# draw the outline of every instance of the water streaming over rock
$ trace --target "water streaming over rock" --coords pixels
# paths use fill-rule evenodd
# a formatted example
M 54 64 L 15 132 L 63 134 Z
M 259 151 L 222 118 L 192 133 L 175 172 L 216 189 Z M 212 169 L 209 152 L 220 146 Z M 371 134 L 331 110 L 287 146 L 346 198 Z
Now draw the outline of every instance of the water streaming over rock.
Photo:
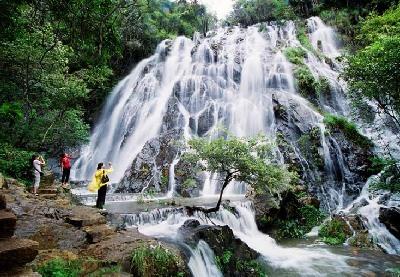
M 310 41 L 314 49 L 303 47 L 297 39 L 294 22 L 261 24 L 245 28 L 221 28 L 211 32 L 203 40 L 198 36 L 193 40 L 182 37 L 161 42 L 154 55 L 140 62 L 131 73 L 118 84 L 109 97 L 91 137 L 90 142 L 83 150 L 81 158 L 74 164 L 75 180 L 86 180 L 90 178 L 96 163 L 104 161 L 112 161 L 116 169 L 111 178 L 116 184 L 116 190 L 126 192 L 143 192 L 149 185 L 161 190 L 161 172 L 168 172 L 169 187 L 164 190 L 170 198 L 176 193 L 178 171 L 180 164 L 179 156 L 184 150 L 184 142 L 195 136 L 215 137 L 221 135 L 221 125 L 236 136 L 252 136 L 261 133 L 273 139 L 282 135 L 292 153 L 291 159 L 297 162 L 302 171 L 301 178 L 310 184 L 309 190 L 320 198 L 323 209 L 333 213 L 347 207 L 361 189 L 363 183 L 353 169 L 358 166 L 342 153 L 343 143 L 327 132 L 323 123 L 323 115 L 304 96 L 299 94 L 294 76 L 294 66 L 284 57 L 285 49 L 292 47 L 302 47 L 307 54 L 303 63 L 317 80 L 327 80 L 330 92 L 327 96 L 321 93 L 316 100 L 322 110 L 339 114 L 349 114 L 344 94 L 347 85 L 339 78 L 341 65 L 336 59 L 340 54 L 334 32 L 316 16 L 307 20 Z M 224 209 L 215 215 L 214 221 L 221 225 L 228 225 L 237 237 L 261 254 L 270 266 L 303 275 L 320 275 L 326 273 L 355 274 L 355 269 L 346 263 L 348 257 L 333 254 L 325 249 L 280 248 L 274 240 L 257 229 L 251 203 L 235 203 L 236 215 Z M 175 237 L 178 229 L 189 218 L 182 209 L 158 209 L 149 213 L 123 214 L 122 219 L 126 225 L 137 226 L 142 233 L 157 237 Z M 212 250 L 202 240 L 194 249 L 190 248 L 192 255 L 189 266 L 195 276 L 221 276 L 215 265 Z M 216 174 L 204 173 L 200 195 L 207 196 L 217 193 L 219 184 Z M 366 216 L 373 234 L 378 239 L 383 227 L 367 216 L 374 208 L 374 200 L 369 200 L 370 205 L 360 209 L 360 213 Z M 233 183 L 227 190 L 228 194 L 245 194 L 246 184 Z M 277 162 L 287 162 L 289 154 L 279 147 L 277 151 Z M 315 150 L 302 148 L 303 138 L 314 139 Z M 390 246 L 385 249 L 390 252 L 398 246 L 387 236 Z M 206 224 L 210 223 L 199 214 L 194 217 Z

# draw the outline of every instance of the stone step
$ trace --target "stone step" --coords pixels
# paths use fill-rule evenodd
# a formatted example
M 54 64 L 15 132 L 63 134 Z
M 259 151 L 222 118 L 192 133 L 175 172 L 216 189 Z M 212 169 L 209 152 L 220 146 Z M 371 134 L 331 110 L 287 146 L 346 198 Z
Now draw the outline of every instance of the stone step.
M 42 198 L 48 199 L 52 199 L 53 200 L 57 198 L 57 194 L 40 194 L 38 195 Z
M 15 230 L 17 218 L 16 217 L 14 214 L 5 210 L 0 210 L 0 239 L 7 238 L 9 238 L 13 236 Z
M 114 234 L 115 230 L 114 228 L 109 226 L 105 224 L 100 224 L 102 225 L 88 226 L 83 227 L 83 231 L 87 233 L 87 239 L 89 243 L 96 243 L 113 234 Z
M 58 191 L 57 188 L 53 187 L 48 187 L 44 188 L 39 188 L 38 191 L 39 194 L 57 194 Z
M 39 246 L 38 242 L 26 239 L 9 238 L 7 239 L 0 240 L 0 270 L 9 270 L 13 268 L 22 266 L 34 260 L 38 253 L 38 246 Z

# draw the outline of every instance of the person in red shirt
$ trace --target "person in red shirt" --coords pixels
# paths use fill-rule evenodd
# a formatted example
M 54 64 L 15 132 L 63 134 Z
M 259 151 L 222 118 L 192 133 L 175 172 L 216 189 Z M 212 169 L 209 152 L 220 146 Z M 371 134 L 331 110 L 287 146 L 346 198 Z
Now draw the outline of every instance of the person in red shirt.
M 71 156 L 66 153 L 63 153 L 61 156 L 60 160 L 60 164 L 62 172 L 62 187 L 67 186 L 69 179 L 71 167 Z

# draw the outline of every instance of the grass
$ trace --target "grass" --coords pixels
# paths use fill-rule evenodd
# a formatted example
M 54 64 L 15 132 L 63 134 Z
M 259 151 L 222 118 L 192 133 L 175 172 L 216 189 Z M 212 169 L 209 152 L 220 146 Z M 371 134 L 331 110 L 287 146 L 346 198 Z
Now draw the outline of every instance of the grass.
M 355 144 L 367 149 L 372 147 L 373 143 L 366 137 L 359 132 L 356 125 L 343 116 L 338 116 L 330 114 L 326 114 L 324 118 L 324 122 L 327 126 L 329 129 L 341 131 L 347 139 Z
M 169 250 L 165 248 L 160 245 L 154 246 L 143 245 L 133 250 L 131 257 L 131 272 L 136 276 L 146 277 L 155 276 L 163 277 L 176 276 L 182 276 L 185 274 L 179 270 L 180 258 Z
M 37 272 L 38 272 L 44 277 L 77 277 L 82 276 L 95 277 L 104 276 L 111 273 L 117 273 L 121 272 L 121 267 L 117 265 L 104 266 L 103 262 L 98 260 L 88 259 L 67 260 L 60 258 L 55 258 L 48 261 L 37 268 Z

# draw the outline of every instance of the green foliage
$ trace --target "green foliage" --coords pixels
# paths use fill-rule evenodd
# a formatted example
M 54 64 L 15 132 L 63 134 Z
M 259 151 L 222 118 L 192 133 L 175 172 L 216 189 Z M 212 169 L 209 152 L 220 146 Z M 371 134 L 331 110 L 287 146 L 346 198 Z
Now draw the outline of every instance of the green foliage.
M 366 102 L 374 102 L 378 107 L 377 112 L 382 113 L 390 117 L 397 126 L 400 126 L 400 88 L 398 85 L 400 81 L 400 65 L 399 67 L 400 53 L 398 50 L 400 46 L 400 26 L 398 18 L 400 11 L 400 4 L 396 9 L 390 10 L 380 16 L 372 15 L 365 20 L 362 25 L 359 37 L 365 47 L 356 52 L 355 55 L 349 57 L 347 67 L 345 68 L 344 77 L 348 81 L 350 90 L 349 95 L 354 106 L 359 109 L 363 108 Z
M 134 276 L 158 276 L 163 277 L 178 276 L 182 276 L 182 272 L 179 271 L 180 258 L 169 250 L 165 248 L 160 245 L 155 246 L 147 246 L 143 245 L 133 250 L 131 257 L 131 269 Z
M 229 16 L 227 20 L 227 24 L 234 25 L 240 24 L 246 26 L 269 21 L 274 21 L 294 19 L 295 16 L 293 11 L 290 6 L 286 4 L 284 0 L 236 0 L 234 4 L 232 13 Z
M 121 267 L 118 265 L 113 265 L 107 266 L 107 263 L 97 260 L 91 259 L 87 259 L 67 260 L 60 258 L 55 258 L 48 261 L 40 266 L 36 270 L 44 277 L 75 277 L 84 276 L 93 277 L 106 276 L 112 273 L 118 273 L 121 271 Z
M 247 139 L 245 138 L 229 137 L 225 138 L 221 137 L 210 141 L 202 138 L 189 140 L 190 151 L 184 155 L 184 159 L 206 171 L 220 173 L 224 175 L 231 175 L 233 180 L 246 182 L 254 187 L 257 193 L 262 193 L 266 191 L 273 193 L 279 193 L 290 187 L 291 182 L 297 178 L 296 174 L 287 170 L 286 167 L 275 162 L 273 147 L 271 143 L 262 137 L 252 138 Z
M 261 277 L 267 277 L 265 270 L 261 264 L 256 260 L 247 261 L 237 260 L 236 263 L 236 270 L 239 272 L 249 272 L 253 275 L 250 276 Z
M 299 47 L 289 47 L 284 50 L 284 53 L 286 57 L 291 63 L 299 65 L 303 65 L 304 63 L 304 59 L 307 55 L 307 53 L 303 48 Z
M 369 171 L 373 174 L 381 173 L 379 180 L 371 184 L 369 188 L 370 191 L 383 190 L 387 190 L 392 193 L 396 193 L 400 192 L 400 170 L 396 160 L 390 158 L 378 157 L 376 156 L 371 159 L 372 164 Z
M 161 178 L 161 186 L 165 188 L 168 188 L 169 182 L 169 176 L 167 175 L 162 175 Z
M 384 271 L 388 274 L 390 274 L 387 276 L 400 277 L 400 267 L 396 267 L 394 268 L 390 268 Z
M 92 122 L 107 94 L 118 78 L 115 74 L 125 73 L 132 65 L 151 53 L 161 40 L 182 35 L 192 36 L 195 31 L 205 32 L 214 24 L 215 18 L 207 13 L 204 6 L 195 2 L 160 0 L 145 0 L 131 1 L 109 0 L 31 1 L 22 0 L 18 1 L 1 1 L 0 6 L 1 13 L 0 44 L 0 118 L 0 143 L 8 143 L 14 148 L 48 152 L 54 154 L 68 147 L 74 147 L 87 141 L 89 130 L 88 123 Z
M 82 266 L 82 262 L 79 260 L 74 260 L 70 261 L 64 260 L 60 258 L 56 258 L 47 262 L 38 268 L 37 271 L 44 277 L 76 277 L 81 276 L 81 275 L 83 271 Z
M 338 116 L 330 114 L 326 114 L 324 118 L 324 122 L 327 126 L 329 128 L 333 130 L 338 130 L 342 132 L 347 139 L 355 144 L 367 149 L 373 146 L 373 143 L 366 137 L 359 132 L 356 125 L 343 116 Z
M 0 143 L 0 172 L 1 172 L 11 177 L 16 178 L 22 180 L 26 182 L 31 182 L 33 177 L 32 165 L 30 163 L 31 158 L 34 153 L 32 152 L 16 148 L 9 144 L 5 143 Z
M 391 158 L 388 158 L 380 156 L 373 156 L 371 159 L 370 157 L 371 165 L 368 170 L 370 172 L 373 174 L 377 174 L 386 168 L 390 168 L 392 166 L 396 165 L 396 160 Z
M 348 229 L 349 228 L 346 223 L 343 220 L 333 219 L 323 224 L 319 231 L 319 235 L 325 243 L 332 245 L 334 245 L 343 244 L 349 236 Z
M 225 250 L 221 256 L 215 256 L 215 261 L 219 269 L 223 271 L 223 272 L 226 271 L 225 267 L 229 266 L 229 264 L 233 255 L 232 251 L 230 250 Z
M 278 238 L 282 239 L 285 238 L 302 238 L 315 226 L 317 226 L 322 223 L 323 219 L 325 218 L 325 214 L 318 209 L 313 206 L 309 205 L 304 205 L 306 206 L 301 207 L 299 211 L 299 218 L 282 221 L 279 223 Z
M 318 82 L 311 72 L 307 66 L 303 65 L 298 67 L 294 70 L 294 75 L 296 79 L 297 84 L 299 93 L 304 97 L 307 98 L 314 98 L 318 97 L 318 93 L 317 89 L 318 85 Z
M 185 180 L 182 185 L 184 187 L 182 188 L 190 189 L 188 188 L 193 188 L 197 186 L 197 184 L 196 180 L 192 178 L 189 178 Z
M 305 133 L 299 138 L 298 143 L 301 152 L 308 161 L 312 161 L 312 164 L 316 166 L 317 168 L 322 169 L 324 168 L 324 160 L 322 156 L 321 156 L 319 152 L 319 148 L 321 145 L 320 141 L 321 139 L 320 129 L 318 127 L 314 127 L 308 132 L 310 133 Z

